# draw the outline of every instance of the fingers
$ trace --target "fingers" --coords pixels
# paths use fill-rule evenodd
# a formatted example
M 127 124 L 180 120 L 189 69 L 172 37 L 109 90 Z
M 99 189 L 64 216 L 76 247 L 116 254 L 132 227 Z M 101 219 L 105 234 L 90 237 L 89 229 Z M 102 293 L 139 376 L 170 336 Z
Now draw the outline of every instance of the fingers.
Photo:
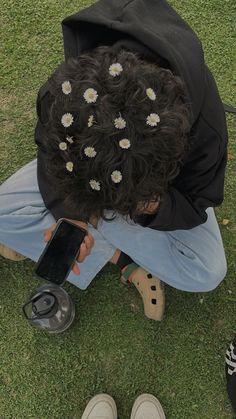
M 80 247 L 80 251 L 78 259 L 77 257 L 77 262 L 82 263 L 85 259 L 90 253 L 90 252 L 86 246 L 87 245 L 83 242 Z
M 94 245 L 94 239 L 92 235 L 88 234 L 87 236 L 86 234 L 84 241 L 88 250 L 89 250 L 89 255 L 91 251 L 91 250 Z
M 76 262 L 73 266 L 72 270 L 74 274 L 75 273 L 76 275 L 80 275 L 80 269 L 77 263 Z
M 85 238 L 83 242 L 80 247 L 80 251 L 79 256 L 76 261 L 80 263 L 84 261 L 87 256 L 91 253 L 91 250 L 94 244 L 94 239 L 89 233 Z M 80 275 L 80 269 L 77 263 L 76 262 L 73 266 L 73 271 L 76 275 Z
M 56 227 L 56 224 L 53 224 L 51 227 L 44 231 L 43 235 L 44 237 L 44 241 L 47 242 L 49 241 Z
M 154 214 L 157 210 L 159 206 L 159 202 L 152 202 L 154 203 L 150 203 L 147 207 L 146 209 L 145 207 L 145 211 L 142 212 L 145 214 Z
M 78 257 L 77 260 L 79 263 L 83 262 L 86 257 L 91 253 L 92 248 L 94 244 L 94 239 L 89 233 L 85 238 L 83 242 L 80 247 L 80 252 Z

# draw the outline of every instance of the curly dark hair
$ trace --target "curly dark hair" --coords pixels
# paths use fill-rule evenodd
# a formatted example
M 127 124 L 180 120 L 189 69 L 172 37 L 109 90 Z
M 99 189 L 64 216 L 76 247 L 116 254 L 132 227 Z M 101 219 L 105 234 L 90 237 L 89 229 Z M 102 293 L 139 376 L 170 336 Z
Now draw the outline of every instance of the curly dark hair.
M 42 140 L 46 154 L 49 180 L 58 190 L 69 206 L 80 220 L 88 221 L 91 216 L 106 218 L 106 210 L 112 210 L 133 219 L 137 216 L 137 209 L 141 202 L 143 207 L 163 196 L 169 185 L 178 174 L 187 149 L 187 137 L 189 130 L 189 111 L 183 81 L 168 69 L 159 67 L 157 63 L 149 62 L 140 55 L 122 48 L 117 52 L 111 47 L 102 46 L 67 61 L 59 66 L 49 79 L 49 89 L 52 99 L 44 136 Z M 82 94 L 89 88 L 95 89 L 98 94 L 97 103 L 87 103 Z M 122 73 L 116 77 L 110 76 L 109 67 L 115 63 L 120 63 L 123 68 Z M 66 129 L 62 124 L 61 119 L 64 113 L 72 113 L 74 123 Z M 147 116 L 156 112 L 161 120 L 155 127 L 146 124 Z M 126 129 L 117 129 L 114 125 L 114 119 L 120 116 L 126 120 Z M 116 169 L 122 173 L 121 183 L 114 183 L 110 176 Z M 73 137 L 73 144 L 68 143 L 67 149 L 63 152 L 59 147 L 60 142 L 67 142 L 66 136 Z M 63 81 L 70 81 L 72 92 L 66 95 L 62 91 Z M 94 158 L 87 157 L 84 151 L 86 147 L 93 147 L 97 153 Z M 119 141 L 124 138 L 129 139 L 131 147 L 123 150 L 119 145 Z M 147 87 L 153 89 L 156 95 L 156 100 L 150 100 L 146 92 Z M 93 190 L 88 182 L 93 179 L 99 182 L 100 190 Z M 67 161 L 73 162 L 73 171 L 69 172 L 66 168 Z M 94 124 L 88 128 L 88 119 L 91 114 L 94 118 Z

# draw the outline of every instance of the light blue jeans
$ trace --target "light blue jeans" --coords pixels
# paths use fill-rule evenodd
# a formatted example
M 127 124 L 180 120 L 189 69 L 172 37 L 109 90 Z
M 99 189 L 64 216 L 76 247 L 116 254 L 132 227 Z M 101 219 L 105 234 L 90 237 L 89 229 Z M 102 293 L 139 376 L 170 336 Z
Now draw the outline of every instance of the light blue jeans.
M 119 214 L 113 222 L 107 222 L 101 221 L 96 229 L 89 225 L 89 229 L 95 240 L 95 244 L 91 253 L 80 266 L 81 272 L 80 276 L 70 273 L 68 280 L 81 289 L 86 289 L 95 276 L 112 257 L 116 249 L 120 249 L 134 260 L 138 264 L 154 275 L 160 277 L 162 281 L 178 289 L 193 292 L 209 291 L 217 287 L 224 278 L 227 270 L 226 260 L 221 236 L 213 208 L 207 208 L 208 222 L 189 230 L 178 230 L 169 232 L 150 229 L 134 223 L 128 223 Z M 22 254 L 34 261 L 37 261 L 45 246 L 43 232 L 55 222 L 54 217 L 45 206 L 38 188 L 37 175 L 37 160 L 33 160 L 0 185 L 0 242 Z

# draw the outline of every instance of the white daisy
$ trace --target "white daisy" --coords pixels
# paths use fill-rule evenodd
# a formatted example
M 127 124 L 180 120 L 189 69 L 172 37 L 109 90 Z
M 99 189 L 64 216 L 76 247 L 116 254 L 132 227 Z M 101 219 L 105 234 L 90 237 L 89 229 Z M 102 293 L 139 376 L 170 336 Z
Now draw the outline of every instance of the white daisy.
M 66 136 L 66 140 L 71 144 L 73 144 L 74 143 L 73 138 L 72 136 Z
M 122 149 L 126 149 L 130 148 L 131 144 L 129 140 L 130 139 L 123 139 L 119 141 L 119 145 Z
M 65 142 L 61 142 L 59 145 L 59 148 L 63 151 L 67 150 L 67 144 Z
M 100 184 L 101 183 L 93 179 L 92 178 L 89 182 L 90 186 L 93 190 L 100 191 L 101 187 Z
M 112 181 L 115 183 L 120 183 L 122 179 L 122 175 L 120 171 L 116 170 L 112 172 L 111 177 Z
M 109 72 L 111 76 L 115 77 L 119 75 L 120 75 L 123 70 L 123 68 L 120 63 L 116 63 L 112 64 L 109 68 Z
M 149 100 L 155 101 L 156 99 L 156 95 L 153 89 L 151 88 L 147 88 L 146 91 L 147 96 L 151 99 Z
M 126 126 L 126 122 L 122 117 L 118 117 L 120 118 L 116 118 L 114 121 L 114 124 L 117 129 L 124 129 Z
M 95 149 L 93 148 L 95 147 L 86 147 L 84 150 L 84 152 L 87 157 L 93 158 L 95 157 L 97 153 Z
M 70 172 L 74 171 L 73 170 L 73 165 L 74 167 L 73 162 L 67 162 L 66 165 L 66 169 Z
M 159 115 L 155 113 L 151 113 L 147 118 L 146 122 L 147 124 L 148 125 L 153 126 L 157 126 L 160 121 L 160 119 Z
M 61 121 L 62 125 L 66 128 L 72 125 L 73 121 L 74 121 L 73 116 L 71 113 L 67 113 L 63 115 L 61 119 Z
M 92 88 L 90 88 L 85 91 L 83 96 L 87 103 L 95 103 L 97 100 L 98 96 L 97 91 Z
M 92 115 L 90 115 L 88 121 L 88 127 L 89 127 L 93 126 L 94 122 L 94 116 Z
M 67 95 L 71 93 L 72 89 L 71 84 L 69 81 L 64 81 L 62 84 L 62 89 L 63 93 Z

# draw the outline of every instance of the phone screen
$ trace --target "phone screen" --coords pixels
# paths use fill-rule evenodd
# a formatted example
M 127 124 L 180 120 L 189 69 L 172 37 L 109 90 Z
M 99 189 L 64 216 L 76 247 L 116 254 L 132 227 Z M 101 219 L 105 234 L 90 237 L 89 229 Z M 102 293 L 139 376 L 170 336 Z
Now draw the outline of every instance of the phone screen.
M 83 241 L 87 231 L 66 220 L 60 220 L 52 237 L 45 248 L 36 265 L 35 270 L 36 275 L 46 280 L 59 285 L 63 284 L 69 274 L 76 259 L 79 253 L 80 246 Z

